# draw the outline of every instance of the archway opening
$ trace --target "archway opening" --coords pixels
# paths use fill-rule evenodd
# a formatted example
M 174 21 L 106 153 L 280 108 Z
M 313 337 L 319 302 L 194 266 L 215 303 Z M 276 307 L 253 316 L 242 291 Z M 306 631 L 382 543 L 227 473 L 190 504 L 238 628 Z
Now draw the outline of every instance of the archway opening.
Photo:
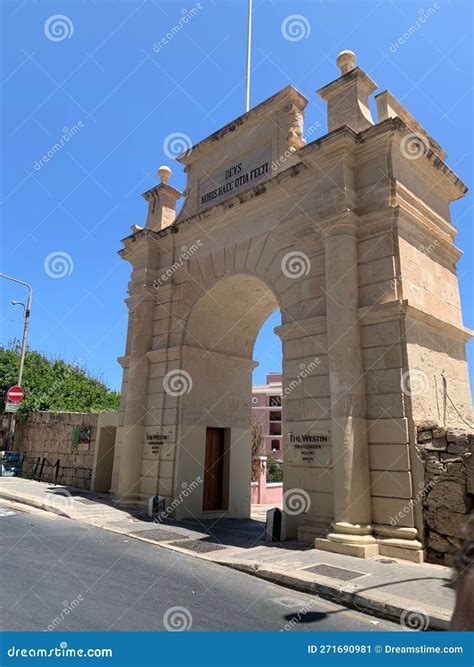
M 247 274 L 227 276 L 218 282 L 200 298 L 189 314 L 184 338 L 183 365 L 192 378 L 192 391 L 182 398 L 181 421 L 187 437 L 182 438 L 179 471 L 177 482 L 188 481 L 200 473 L 203 477 L 202 498 L 192 511 L 202 516 L 223 513 L 232 518 L 246 518 L 250 516 L 252 499 L 266 505 L 266 479 L 259 479 L 261 490 L 260 497 L 252 497 L 252 439 L 253 391 L 252 372 L 260 360 L 254 356 L 255 345 L 260 331 L 259 347 L 271 333 L 272 338 L 278 381 L 272 389 L 272 401 L 279 400 L 279 405 L 271 406 L 268 397 L 265 411 L 268 423 L 262 438 L 260 457 L 271 455 L 272 470 L 281 469 L 282 450 L 281 387 L 281 348 L 276 343 L 272 329 L 280 323 L 279 305 L 273 290 L 260 278 Z M 265 368 L 270 362 L 270 356 L 263 354 Z

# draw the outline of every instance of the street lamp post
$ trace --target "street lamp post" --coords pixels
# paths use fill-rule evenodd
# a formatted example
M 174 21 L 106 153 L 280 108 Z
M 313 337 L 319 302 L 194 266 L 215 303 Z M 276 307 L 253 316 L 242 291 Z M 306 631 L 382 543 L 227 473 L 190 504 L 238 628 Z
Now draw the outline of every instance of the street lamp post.
M 24 325 L 23 332 L 20 355 L 20 360 L 18 374 L 17 385 L 21 387 L 27 343 L 27 337 L 30 315 L 32 300 L 32 287 L 28 283 L 6 275 L 0 272 L 0 277 L 4 278 L 28 288 L 28 296 L 26 305 L 18 301 L 12 301 L 12 305 L 21 305 L 24 310 Z M 16 414 L 11 412 L 8 445 L 9 443 L 9 449 L 12 449 L 14 440 L 16 421 Z

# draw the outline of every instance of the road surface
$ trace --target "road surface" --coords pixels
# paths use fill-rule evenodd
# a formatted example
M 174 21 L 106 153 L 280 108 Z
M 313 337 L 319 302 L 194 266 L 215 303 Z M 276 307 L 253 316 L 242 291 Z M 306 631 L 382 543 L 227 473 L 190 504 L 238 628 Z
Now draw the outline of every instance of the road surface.
M 42 512 L 19 511 L 17 507 L 2 501 L 0 507 L 1 628 L 6 630 L 41 631 L 163 631 L 184 628 L 196 631 L 367 631 L 400 630 L 399 625 L 350 610 L 313 596 L 292 591 L 236 571 L 189 556 Z

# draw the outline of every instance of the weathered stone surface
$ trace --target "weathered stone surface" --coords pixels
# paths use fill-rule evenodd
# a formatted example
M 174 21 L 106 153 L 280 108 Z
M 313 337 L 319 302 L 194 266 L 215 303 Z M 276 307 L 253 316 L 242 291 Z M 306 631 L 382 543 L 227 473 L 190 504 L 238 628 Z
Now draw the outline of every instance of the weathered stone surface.
M 429 431 L 433 429 L 438 427 L 438 423 L 432 420 L 427 420 L 425 421 L 419 422 L 417 425 L 417 429 L 418 433 L 419 433 L 423 431 Z
M 457 454 L 461 455 L 466 453 L 468 452 L 467 445 L 468 444 L 453 442 L 449 442 L 448 444 L 447 451 L 452 454 Z
M 461 489 L 464 489 L 465 483 L 465 468 L 461 460 L 459 463 L 455 461 L 446 463 L 444 472 L 440 474 L 440 480 L 447 479 L 456 481 L 459 485 Z
M 466 484 L 467 492 L 474 495 L 474 454 L 471 453 L 469 457 L 467 458 L 466 463 Z
M 446 436 L 446 431 L 447 431 L 445 427 L 437 427 L 432 430 L 433 438 L 440 438 Z
M 425 514 L 425 518 L 429 527 L 441 534 L 455 537 L 459 537 L 462 533 L 463 527 L 467 520 L 467 516 L 460 513 L 455 513 L 445 509 L 441 509 L 434 512 L 429 512 Z
M 455 462 L 461 462 L 462 464 L 463 458 L 463 457 L 456 454 L 451 453 L 447 452 L 441 452 L 439 455 L 441 462 L 444 462 L 445 464 Z
M 418 434 L 418 442 L 420 443 L 424 443 L 429 441 L 432 440 L 432 432 L 428 430 L 429 431 L 424 431 Z
M 424 448 L 428 450 L 445 451 L 448 445 L 448 444 L 445 438 L 432 438 L 434 439 L 428 441 L 424 444 Z
M 450 540 L 436 532 L 430 532 L 428 543 L 428 547 L 438 552 L 445 553 L 451 551 L 455 548 Z
M 463 513 L 469 509 L 469 503 L 464 493 L 463 487 L 457 483 L 452 481 L 439 481 L 433 488 L 427 496 L 427 504 L 431 510 L 436 510 L 440 508 L 444 508 L 452 512 Z
M 463 429 L 453 428 L 447 428 L 447 438 L 448 442 L 452 442 L 467 447 L 469 443 L 468 435 Z
M 31 473 L 38 459 L 46 458 L 47 462 L 43 468 L 42 480 L 53 482 L 55 477 L 55 463 L 59 460 L 59 472 L 57 482 L 86 489 L 90 487 L 90 479 L 93 460 L 95 424 L 98 418 L 98 414 L 63 413 L 39 412 L 30 414 L 25 422 L 19 424 L 16 441 L 18 448 L 25 456 L 23 471 L 27 474 Z M 84 451 L 73 448 L 73 436 L 74 428 L 79 425 L 84 425 L 91 428 L 91 444 L 80 448 Z

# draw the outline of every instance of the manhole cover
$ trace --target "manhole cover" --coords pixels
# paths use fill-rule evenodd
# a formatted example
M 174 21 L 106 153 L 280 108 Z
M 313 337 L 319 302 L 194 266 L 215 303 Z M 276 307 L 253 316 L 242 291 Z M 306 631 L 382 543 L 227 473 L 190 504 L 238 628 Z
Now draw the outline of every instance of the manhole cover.
M 345 581 L 357 578 L 363 576 L 367 573 L 358 572 L 337 567 L 324 564 L 318 564 L 318 565 L 309 567 L 307 568 L 303 568 L 305 571 L 320 575 Z
M 226 546 L 204 541 L 205 540 L 196 539 L 198 540 L 187 540 L 180 542 L 173 542 L 172 545 L 174 546 L 178 546 L 187 550 L 192 551 L 198 553 L 208 553 L 214 551 L 229 548 Z
M 178 533 L 159 529 L 153 529 L 147 530 L 133 531 L 133 534 L 137 536 L 144 537 L 151 540 L 158 541 L 167 541 L 181 539 L 186 539 L 183 535 Z

